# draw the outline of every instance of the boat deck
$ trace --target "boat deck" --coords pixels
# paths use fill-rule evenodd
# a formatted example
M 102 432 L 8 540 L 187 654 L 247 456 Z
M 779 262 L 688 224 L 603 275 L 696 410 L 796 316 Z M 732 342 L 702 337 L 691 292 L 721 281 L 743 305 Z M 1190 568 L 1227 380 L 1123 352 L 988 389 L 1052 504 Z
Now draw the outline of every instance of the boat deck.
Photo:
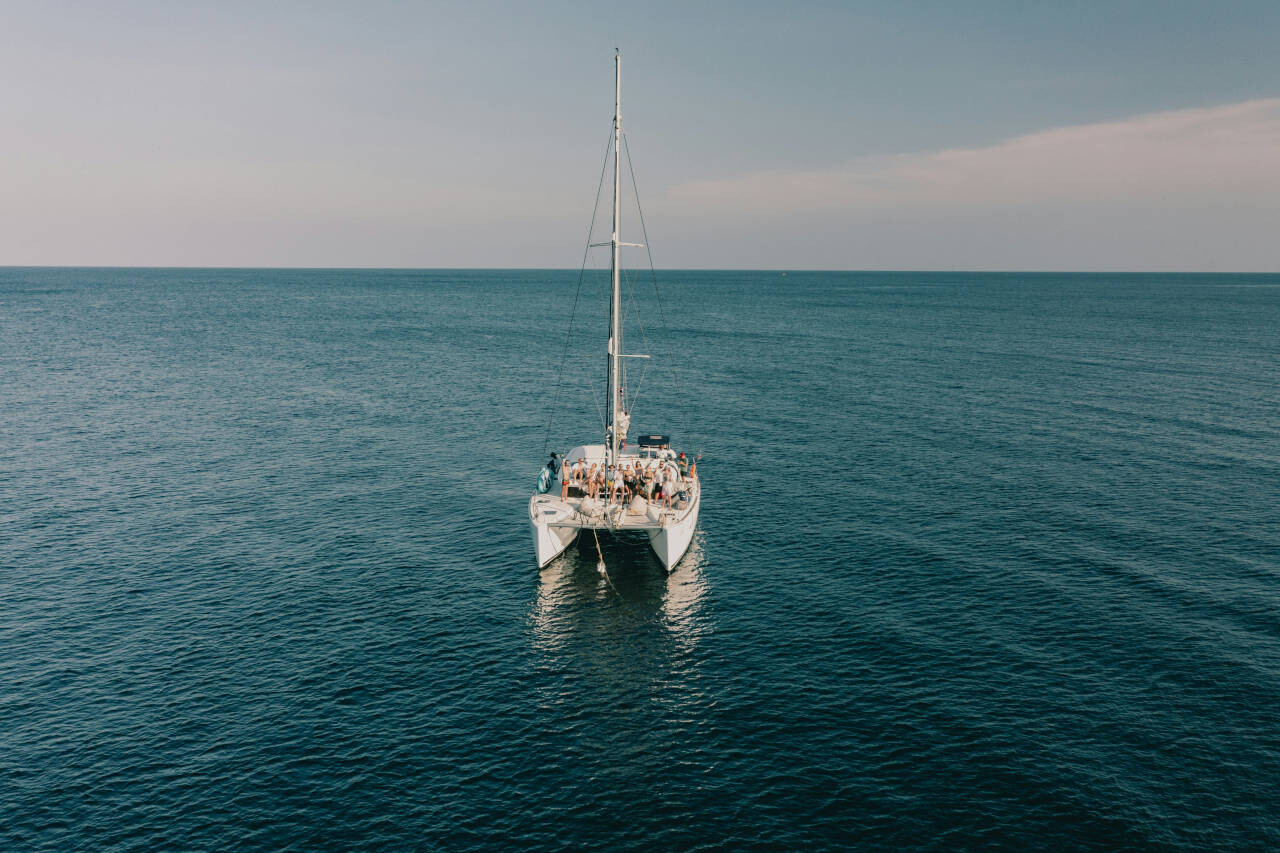
M 561 498 L 556 494 L 535 495 L 530 507 L 531 516 L 536 516 L 535 520 L 553 528 L 601 529 L 616 530 L 659 530 L 679 521 L 690 511 L 693 501 L 683 509 L 665 509 L 651 504 L 642 512 L 631 511 L 630 504 L 596 502 L 598 511 L 592 515 L 583 514 L 581 508 L 584 498 L 578 497 Z

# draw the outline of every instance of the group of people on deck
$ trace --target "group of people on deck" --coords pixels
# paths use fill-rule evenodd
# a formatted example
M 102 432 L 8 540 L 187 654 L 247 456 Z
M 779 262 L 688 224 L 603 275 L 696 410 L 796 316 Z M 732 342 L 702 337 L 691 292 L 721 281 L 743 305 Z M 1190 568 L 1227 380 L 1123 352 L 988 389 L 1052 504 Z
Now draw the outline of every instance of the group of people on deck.
M 579 495 L 595 499 L 604 499 L 609 502 L 626 501 L 638 495 L 664 508 L 676 507 L 688 494 L 688 481 L 697 477 L 696 461 L 690 461 L 682 451 L 675 460 L 634 460 L 619 467 L 587 462 L 583 457 L 571 462 L 566 460 L 562 473 L 561 499 L 568 499 L 571 488 Z

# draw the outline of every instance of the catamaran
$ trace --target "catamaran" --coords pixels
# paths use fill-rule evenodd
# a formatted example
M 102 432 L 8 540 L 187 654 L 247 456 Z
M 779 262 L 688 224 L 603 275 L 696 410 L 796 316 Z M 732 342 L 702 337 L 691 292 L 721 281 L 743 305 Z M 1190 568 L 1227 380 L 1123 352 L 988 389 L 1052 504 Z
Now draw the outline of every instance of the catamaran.
M 591 531 L 600 560 L 598 567 L 604 572 L 603 556 L 599 546 L 599 531 L 641 539 L 645 537 L 665 569 L 671 571 L 689 549 L 698 519 L 701 495 L 695 460 L 673 450 L 669 434 L 638 435 L 634 444 L 628 441 L 630 417 L 623 359 L 650 357 L 645 354 L 627 355 L 623 348 L 623 318 L 620 247 L 645 247 L 645 244 L 620 241 L 620 149 L 622 144 L 620 54 L 615 55 L 615 106 L 612 137 L 613 189 L 612 233 L 608 241 L 587 246 L 609 246 L 611 285 L 603 443 L 577 445 L 566 453 L 555 453 L 539 475 L 538 488 L 529 500 L 529 514 L 538 566 L 543 568 L 572 545 L 583 531 Z

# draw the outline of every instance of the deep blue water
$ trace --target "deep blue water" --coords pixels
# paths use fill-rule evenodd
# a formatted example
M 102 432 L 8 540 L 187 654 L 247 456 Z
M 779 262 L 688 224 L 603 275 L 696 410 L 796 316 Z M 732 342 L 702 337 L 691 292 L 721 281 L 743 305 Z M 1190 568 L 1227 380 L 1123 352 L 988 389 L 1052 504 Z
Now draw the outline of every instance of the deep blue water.
M 669 578 L 649 553 L 604 540 L 611 585 L 584 545 L 539 573 L 534 563 L 525 506 L 544 451 L 597 437 L 599 417 L 577 368 L 602 369 L 598 286 L 587 282 L 562 394 L 554 394 L 578 274 L 563 272 L 0 269 L 0 847 L 4 849 L 801 849 L 822 848 L 1184 849 L 1280 847 L 1280 276 L 661 272 L 669 341 L 651 321 L 627 348 L 680 353 L 680 372 L 635 362 L 636 430 L 670 429 L 678 447 L 704 452 L 702 528 L 690 555 Z

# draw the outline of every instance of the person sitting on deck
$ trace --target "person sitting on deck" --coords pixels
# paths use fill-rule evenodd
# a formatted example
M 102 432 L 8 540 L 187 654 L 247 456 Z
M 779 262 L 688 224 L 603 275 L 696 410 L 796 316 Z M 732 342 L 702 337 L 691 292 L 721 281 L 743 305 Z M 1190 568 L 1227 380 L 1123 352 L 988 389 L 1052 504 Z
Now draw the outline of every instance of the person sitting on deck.
M 681 481 L 672 497 L 672 507 L 678 510 L 686 509 L 689 496 L 690 483 L 687 479 Z
M 610 502 L 619 502 L 624 499 L 626 490 L 621 472 L 616 465 L 610 468 L 609 484 L 609 498 Z
M 586 483 L 584 482 L 585 472 L 584 460 L 580 458 L 568 467 L 568 477 L 570 481 L 570 497 L 580 497 L 586 494 Z

